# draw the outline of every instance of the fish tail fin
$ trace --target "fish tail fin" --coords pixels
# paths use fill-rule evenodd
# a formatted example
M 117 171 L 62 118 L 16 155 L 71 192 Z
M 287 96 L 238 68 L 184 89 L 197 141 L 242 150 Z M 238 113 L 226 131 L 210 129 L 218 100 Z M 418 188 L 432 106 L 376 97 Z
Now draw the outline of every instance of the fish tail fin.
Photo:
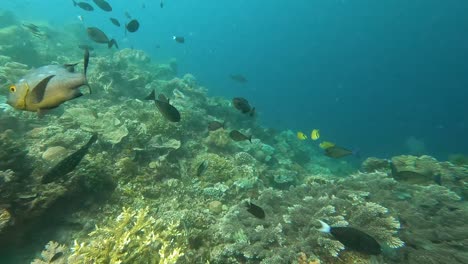
M 89 147 L 97 141 L 98 137 L 98 133 L 94 133 L 86 145 L 87 149 Z
M 118 49 L 119 49 L 118 45 L 115 39 L 111 39 L 108 43 L 108 48 L 112 48 L 112 46 L 114 46 Z
M 87 75 L 87 71 L 89 64 L 89 56 L 90 58 L 89 49 L 87 48 L 85 48 L 84 55 L 84 73 L 85 83 L 89 90 L 89 93 L 92 94 L 92 90 L 91 87 L 88 82 Z
M 149 95 L 144 98 L 145 100 L 149 100 L 156 101 L 156 99 L 155 90 L 152 90 L 152 91 Z
M 249 142 L 252 143 L 252 136 L 251 134 L 248 138 Z
M 73 3 L 76 8 L 77 5 L 76 1 L 72 0 Z
M 318 220 L 321 224 L 321 228 L 318 230 L 325 233 L 330 233 L 331 229 L 331 227 L 327 224 L 324 222 L 320 220 Z

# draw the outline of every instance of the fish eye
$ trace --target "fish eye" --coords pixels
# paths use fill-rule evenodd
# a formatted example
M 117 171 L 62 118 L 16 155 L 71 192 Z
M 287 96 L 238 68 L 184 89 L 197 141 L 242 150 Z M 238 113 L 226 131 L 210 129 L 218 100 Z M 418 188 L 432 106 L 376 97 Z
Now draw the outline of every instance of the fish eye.
M 16 92 L 16 86 L 15 85 L 11 85 L 9 88 L 9 89 L 11 93 Z

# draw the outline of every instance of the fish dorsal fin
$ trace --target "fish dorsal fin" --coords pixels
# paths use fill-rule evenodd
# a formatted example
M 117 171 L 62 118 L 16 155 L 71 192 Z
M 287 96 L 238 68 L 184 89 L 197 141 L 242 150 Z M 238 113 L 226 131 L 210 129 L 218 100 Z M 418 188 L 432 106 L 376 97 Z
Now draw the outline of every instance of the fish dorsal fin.
M 156 100 L 155 91 L 154 89 L 149 95 L 144 98 L 146 100 L 150 100 L 154 101 Z
M 30 93 L 30 98 L 31 98 L 33 103 L 38 103 L 42 101 L 45 93 L 46 88 L 49 82 L 55 75 L 50 75 L 42 80 L 34 87 Z
M 70 63 L 62 65 L 64 66 L 66 70 L 72 73 L 74 72 L 74 67 L 79 63 Z

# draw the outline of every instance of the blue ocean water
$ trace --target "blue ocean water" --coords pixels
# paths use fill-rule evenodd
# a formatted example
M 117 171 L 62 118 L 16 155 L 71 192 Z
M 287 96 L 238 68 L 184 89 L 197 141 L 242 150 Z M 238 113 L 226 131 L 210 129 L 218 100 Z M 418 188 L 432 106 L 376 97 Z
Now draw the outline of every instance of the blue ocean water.
M 156 61 L 166 61 L 171 57 L 177 58 L 180 74 L 191 73 L 209 90 L 209 94 L 227 97 L 242 96 L 248 98 L 257 108 L 263 124 L 276 128 L 309 131 L 313 128 L 320 128 L 323 138 L 353 148 L 359 148 L 365 156 L 387 157 L 416 151 L 443 158 L 452 153 L 468 153 L 468 110 L 466 105 L 468 80 L 467 68 L 468 54 L 468 2 L 461 0 L 440 1 L 434 0 L 352 1 L 348 0 L 238 1 L 221 1 L 166 0 L 162 9 L 159 1 L 110 1 L 114 9 L 112 14 L 98 10 L 87 12 L 73 6 L 71 1 L 52 0 L 46 1 L 2 1 L 2 8 L 13 10 L 23 21 L 48 20 L 51 25 L 60 27 L 68 23 L 79 23 L 77 16 L 82 15 L 86 26 L 97 26 L 118 40 L 121 48 L 130 47 L 145 50 Z M 125 21 L 125 11 L 140 21 L 141 27 L 138 32 L 125 36 L 123 30 L 113 26 L 107 19 L 112 16 Z M 244 74 L 249 82 L 244 85 L 234 82 L 227 76 L 234 73 Z M 185 36 L 187 42 L 182 45 L 171 40 L 173 35 Z

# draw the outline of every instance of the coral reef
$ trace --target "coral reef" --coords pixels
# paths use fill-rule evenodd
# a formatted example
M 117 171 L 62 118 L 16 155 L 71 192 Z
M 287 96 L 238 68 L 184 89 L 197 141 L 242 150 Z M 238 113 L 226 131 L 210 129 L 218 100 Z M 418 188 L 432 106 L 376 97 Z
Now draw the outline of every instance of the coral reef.
M 362 164 L 360 173 L 350 162 L 327 159 L 316 145 L 299 142 L 292 131 L 275 131 L 261 126 L 257 118 L 239 114 L 228 99 L 208 96 L 192 74 L 176 76 L 179 67 L 174 59 L 164 64 L 153 60 L 144 51 L 129 49 L 115 51 L 98 46 L 92 53 L 88 79 L 95 93 L 67 102 L 40 120 L 34 114 L 15 110 L 5 104 L 5 97 L 0 97 L 0 243 L 16 245 L 41 230 L 50 243 L 36 263 L 161 263 L 376 263 L 467 263 L 468 244 L 466 238 L 468 210 L 466 206 L 468 170 L 461 157 L 452 158 L 452 162 L 440 162 L 429 156 L 398 156 L 388 159 L 369 158 Z M 52 63 L 68 63 L 81 60 L 82 51 L 71 47 L 84 39 L 80 26 L 67 26 L 68 33 L 60 32 L 62 46 L 52 45 L 50 38 L 35 39 L 8 14 L 0 13 L 0 23 L 6 23 L 0 30 L 0 84 L 13 83 L 32 67 Z M 372 257 L 349 250 L 331 235 L 319 232 L 319 219 L 333 226 L 347 226 L 359 229 L 374 237 L 383 247 L 383 255 Z M 78 166 L 63 181 L 41 184 L 40 178 L 59 161 L 82 146 L 91 133 L 98 133 L 98 139 Z M 181 113 L 182 121 L 178 123 L 166 122 L 153 103 L 142 99 L 153 90 L 165 95 Z M 252 142 L 234 142 L 228 134 L 233 128 L 253 135 Z M 248 201 L 265 210 L 266 218 L 260 220 L 246 210 Z M 424 144 L 415 138 L 406 143 L 412 153 L 425 153 Z M 226 129 L 207 131 L 208 121 L 226 122 Z M 37 23 L 44 33 L 53 33 L 47 24 Z M 50 233 L 44 224 L 36 224 L 50 221 L 54 228 Z M 199 174 L 198 166 L 204 162 L 209 165 Z M 12 46 L 24 40 L 26 47 Z
M 71 256 L 69 258 L 69 263 L 171 263 L 175 263 L 183 254 L 179 243 L 183 242 L 182 234 L 178 232 L 176 223 L 165 225 L 161 222 L 148 215 L 150 209 L 146 208 L 135 211 L 123 207 L 123 212 L 112 222 L 108 226 L 102 227 L 96 226 L 95 230 L 89 234 L 91 238 L 89 243 L 79 242 L 75 241 Z

